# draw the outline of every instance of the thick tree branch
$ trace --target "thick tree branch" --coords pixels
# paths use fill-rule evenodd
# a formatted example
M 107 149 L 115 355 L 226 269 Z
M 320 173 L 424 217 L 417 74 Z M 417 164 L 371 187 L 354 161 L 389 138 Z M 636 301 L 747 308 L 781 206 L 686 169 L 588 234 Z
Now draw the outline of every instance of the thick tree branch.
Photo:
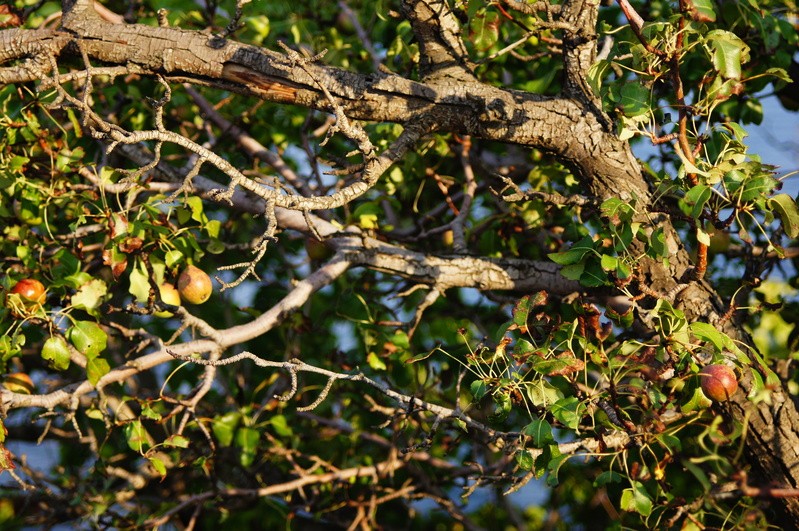
M 431 81 L 449 78 L 452 82 L 457 81 L 476 82 L 466 47 L 460 37 L 460 24 L 444 0 L 406 0 L 401 3 L 404 14 L 410 21 L 415 35 L 419 43 L 421 55 L 420 66 L 420 73 L 423 80 Z
M 81 36 L 80 45 L 89 58 L 110 64 L 125 65 L 142 72 L 160 73 L 174 80 L 211 83 L 225 89 L 259 96 L 268 100 L 293 103 L 317 109 L 331 110 L 331 102 L 318 86 L 322 84 L 349 118 L 377 121 L 416 122 L 424 115 L 441 129 L 489 139 L 534 146 L 561 156 L 599 197 L 614 194 L 624 197 L 648 197 L 648 192 L 628 144 L 617 139 L 584 103 L 569 97 L 545 97 L 519 91 L 505 90 L 476 82 L 471 83 L 450 81 L 419 83 L 394 75 L 377 74 L 363 75 L 311 63 L 300 66 L 284 55 L 231 41 L 216 42 L 206 34 L 169 28 L 107 23 L 93 17 L 75 18 L 65 16 L 64 27 Z M 47 37 L 42 32 L 0 31 L 0 50 L 13 40 L 15 44 L 8 53 L 0 55 L 0 63 L 23 57 L 34 49 L 41 53 L 60 54 L 67 41 L 63 32 L 54 31 Z M 0 82 L 21 81 L 19 73 L 0 72 Z M 40 72 L 29 72 L 29 81 L 42 80 L 47 72 L 43 66 Z

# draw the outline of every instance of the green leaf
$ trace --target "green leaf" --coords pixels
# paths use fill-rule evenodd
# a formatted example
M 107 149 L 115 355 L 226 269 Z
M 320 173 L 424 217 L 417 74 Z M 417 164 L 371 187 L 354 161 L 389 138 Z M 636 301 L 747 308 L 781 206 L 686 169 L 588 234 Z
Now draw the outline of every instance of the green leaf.
M 558 476 L 561 467 L 569 459 L 569 454 L 560 454 L 559 450 L 556 450 L 557 446 L 554 445 L 549 447 L 553 449 L 553 455 L 556 451 L 558 455 L 554 455 L 547 465 L 548 476 L 546 482 L 547 486 L 553 487 L 557 486 L 559 482 Z
M 583 274 L 585 270 L 585 263 L 579 263 L 577 264 L 563 266 L 560 272 L 564 277 L 570 280 L 579 281 Z
M 499 36 L 499 31 L 500 15 L 495 11 L 489 11 L 481 10 L 470 20 L 470 39 L 477 49 L 481 51 L 485 51 L 491 48 L 497 43 Z
M 624 280 L 628 278 L 632 275 L 632 271 L 630 267 L 624 261 L 619 261 L 615 272 L 617 279 Z
M 370 367 L 374 370 L 379 371 L 385 371 L 387 368 L 386 364 L 383 361 L 375 352 L 370 352 L 367 356 L 367 362 Z
M 53 368 L 57 370 L 65 370 L 69 367 L 70 361 L 70 354 L 67 342 L 61 336 L 52 336 L 45 341 L 42 348 L 41 355 L 43 359 L 48 361 Z
M 96 386 L 100 379 L 110 371 L 110 366 L 107 360 L 97 357 L 95 357 L 88 360 L 86 368 L 88 381 L 92 384 Z
M 531 361 L 532 367 L 535 371 L 547 376 L 560 375 L 565 375 L 582 370 L 586 366 L 582 360 L 578 359 L 571 353 L 564 353 L 556 357 L 547 359 L 536 358 Z
M 78 351 L 85 355 L 90 359 L 94 358 L 107 348 L 107 335 L 97 323 L 89 321 L 76 321 L 67 331 L 66 335 L 69 340 Z
M 635 81 L 625 83 L 621 89 L 621 99 L 620 103 L 623 111 L 626 116 L 631 117 L 639 116 L 650 112 L 650 90 Z
M 724 339 L 724 335 L 713 326 L 707 323 L 695 322 L 690 325 L 691 332 L 698 338 L 706 342 L 712 343 L 715 348 L 716 352 L 721 352 L 725 343 Z
M 656 303 L 652 311 L 658 320 L 658 327 L 663 335 L 668 337 L 684 330 L 687 324 L 687 320 L 683 311 L 675 308 L 666 299 L 659 299 Z
M 740 196 L 740 200 L 743 202 L 749 202 L 754 201 L 768 195 L 780 183 L 773 177 L 766 174 L 761 174 L 759 176 L 749 179 L 744 183 Z
M 191 196 L 186 199 L 186 205 L 190 208 L 191 212 L 191 219 L 201 223 L 206 219 L 203 212 L 203 206 L 202 199 L 197 196 Z
M 179 434 L 176 434 L 167 438 L 163 443 L 165 447 L 189 448 L 189 439 Z
M 513 355 L 518 359 L 525 359 L 529 356 L 534 354 L 540 350 L 528 341 L 524 339 L 518 339 L 514 345 L 513 350 Z
M 162 418 L 161 414 L 154 410 L 149 404 L 145 404 L 142 408 L 141 415 L 142 417 L 153 420 L 158 421 Z
M 593 484 L 596 487 L 601 487 L 613 483 L 617 483 L 622 482 L 623 476 L 617 472 L 610 470 L 605 471 L 598 475 Z
M 689 0 L 688 3 L 691 17 L 698 22 L 712 22 L 716 21 L 716 15 L 713 6 L 712 0 Z
M 604 271 L 615 271 L 618 265 L 619 261 L 617 257 L 610 255 L 603 254 L 601 257 L 600 264 Z
M 389 338 L 391 343 L 400 349 L 406 350 L 410 349 L 410 339 L 405 331 L 401 330 L 396 330 L 393 335 Z
M 220 220 L 211 220 L 204 226 L 205 230 L 209 236 L 213 239 L 218 239 L 222 224 Z
M 561 391 L 545 380 L 541 379 L 527 383 L 526 389 L 528 397 L 533 405 L 537 407 L 547 407 L 563 397 L 563 395 Z
M 576 243 L 569 249 L 565 251 L 556 253 L 549 253 L 548 256 L 552 261 L 560 265 L 571 265 L 580 262 L 586 254 L 592 252 L 594 243 L 590 236 L 587 236 Z
M 552 404 L 550 411 L 555 419 L 559 421 L 566 427 L 572 430 L 577 430 L 584 411 L 586 406 L 576 397 L 566 397 Z
M 166 467 L 163 461 L 158 457 L 148 457 L 148 460 L 153 467 L 156 471 L 161 477 L 165 477 L 167 473 Z
M 211 238 L 206 247 L 206 251 L 211 254 L 218 255 L 223 253 L 226 251 L 226 247 L 222 241 L 216 238 Z
M 602 81 L 606 74 L 611 71 L 613 62 L 607 59 L 603 59 L 595 62 L 589 69 L 586 79 L 594 94 L 597 95 L 601 94 Z
M 71 300 L 73 307 L 84 310 L 91 315 L 95 317 L 99 317 L 99 306 L 106 300 L 108 296 L 106 283 L 100 279 L 91 279 L 88 283 L 84 284 L 78 289 L 77 293 L 73 295 Z
M 11 337 L 6 334 L 0 336 L 0 358 L 1 356 L 4 362 L 10 359 L 22 352 L 22 348 L 25 344 L 25 335 L 16 330 Z
M 615 323 L 616 325 L 626 329 L 631 327 L 635 317 L 632 305 L 622 314 L 611 307 L 607 307 L 605 310 L 605 315 Z
M 620 222 L 627 222 L 631 221 L 635 211 L 629 203 L 618 198 L 613 197 L 608 199 L 603 202 L 600 208 L 603 216 L 608 218 L 616 225 Z
M 667 258 L 669 255 L 669 251 L 665 241 L 665 233 L 662 227 L 658 227 L 651 235 L 648 242 L 647 255 L 655 259 L 662 258 Z
M 269 420 L 269 422 L 275 431 L 276 434 L 281 437 L 286 438 L 293 436 L 293 431 L 288 422 L 287 418 L 283 415 L 273 415 Z
M 750 368 L 750 373 L 752 377 L 752 387 L 747 397 L 752 403 L 756 404 L 762 401 L 771 402 L 771 391 L 767 388 L 763 379 L 758 370 L 753 367 Z
M 766 74 L 776 77 L 779 80 L 787 83 L 791 83 L 793 81 L 790 75 L 785 69 L 781 68 L 770 68 L 765 71 Z
M 379 220 L 383 213 L 381 207 L 377 204 L 373 202 L 370 202 L 359 205 L 354 211 L 351 218 L 363 229 L 377 229 L 379 226 Z
M 526 329 L 527 322 L 530 311 L 536 306 L 546 304 L 547 299 L 547 295 L 545 291 L 541 291 L 533 295 L 526 295 L 518 300 L 512 311 L 513 323 L 519 328 L 523 330 Z
M 184 257 L 183 252 L 173 249 L 165 253 L 164 259 L 166 264 L 167 268 L 171 268 L 182 261 Z
M 749 47 L 736 35 L 730 31 L 722 30 L 712 30 L 706 36 L 706 41 L 709 45 L 711 58 L 715 68 L 725 79 L 740 79 L 741 75 L 741 65 L 749 61 Z
M 227 447 L 231 445 L 235 431 L 241 421 L 242 417 L 240 412 L 235 411 L 227 413 L 224 415 L 215 419 L 212 425 L 212 430 L 221 447 Z
M 648 516 L 652 513 L 653 502 L 642 483 L 634 481 L 631 488 L 626 489 L 622 492 L 621 501 L 621 508 L 626 511 L 632 512 L 636 512 L 644 516 Z
M 516 453 L 516 462 L 520 469 L 525 470 L 532 470 L 535 463 L 535 458 L 531 452 L 527 449 L 522 449 Z
M 360 228 L 369 230 L 370 229 L 374 230 L 379 228 L 378 216 L 373 214 L 365 214 L 358 217 L 358 224 Z
M 482 380 L 476 380 L 470 384 L 470 390 L 475 400 L 479 400 L 483 398 L 486 394 L 488 390 L 486 383 Z
M 708 408 L 712 405 L 712 401 L 704 395 L 701 389 L 697 385 L 693 384 L 686 387 L 688 392 L 687 399 L 680 406 L 681 412 L 685 414 L 703 410 Z
M 705 472 L 698 466 L 689 460 L 684 458 L 681 463 L 698 481 L 702 486 L 705 492 L 710 492 L 713 487 Z
M 542 448 L 550 444 L 554 444 L 555 440 L 552 433 L 551 425 L 546 420 L 535 418 L 526 426 L 522 430 L 523 434 L 531 437 L 535 447 Z
M 685 214 L 690 216 L 695 219 L 699 219 L 707 202 L 713 193 L 710 187 L 703 185 L 698 185 L 691 188 L 680 202 L 681 209 Z
M 586 264 L 583 272 L 579 279 L 580 283 L 584 286 L 589 287 L 598 287 L 609 284 L 609 281 L 606 273 L 602 269 L 598 260 L 591 260 Z
M 701 228 L 697 226 L 696 233 L 696 237 L 698 242 L 706 246 L 710 246 L 710 235 Z
M 239 457 L 240 463 L 243 467 L 249 467 L 254 461 L 257 450 L 258 443 L 260 439 L 260 433 L 255 429 L 248 427 L 241 427 L 236 431 L 235 438 L 235 446 L 241 449 L 241 453 Z
M 135 420 L 125 425 L 124 431 L 127 443 L 131 450 L 141 453 L 148 444 L 148 435 L 140 420 Z
M 137 258 L 134 264 L 134 266 L 129 276 L 130 285 L 129 288 L 129 293 L 134 296 L 137 302 L 144 303 L 148 300 L 150 287 L 149 282 L 149 278 L 144 264 L 141 260 Z
M 799 234 L 799 209 L 793 198 L 787 194 L 778 194 L 768 200 L 768 206 L 781 221 L 784 232 L 791 238 L 796 238 Z
M 736 140 L 742 141 L 748 136 L 748 132 L 739 124 L 735 122 L 726 122 L 721 124 L 724 128 L 731 132 Z
M 507 419 L 512 409 L 512 402 L 509 394 L 505 392 L 496 392 L 492 397 L 495 405 L 492 413 L 488 415 L 488 420 L 493 423 L 500 423 Z

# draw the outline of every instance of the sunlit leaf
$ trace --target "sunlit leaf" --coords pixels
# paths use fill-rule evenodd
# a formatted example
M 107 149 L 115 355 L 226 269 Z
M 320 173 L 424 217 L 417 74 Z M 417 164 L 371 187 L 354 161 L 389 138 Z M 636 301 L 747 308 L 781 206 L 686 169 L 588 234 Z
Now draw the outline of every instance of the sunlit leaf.
M 577 358 L 570 352 L 564 352 L 553 358 L 545 359 L 538 358 L 531 360 L 531 366 L 535 371 L 548 376 L 561 375 L 567 375 L 581 370 L 585 367 L 585 363 L 581 360 Z
M 719 29 L 710 31 L 705 37 L 711 51 L 711 58 L 716 69 L 725 79 L 739 79 L 741 76 L 741 65 L 747 63 L 749 59 L 749 47 L 735 34 L 729 31 Z
M 77 350 L 91 359 L 97 356 L 107 348 L 107 335 L 101 327 L 97 323 L 90 321 L 76 321 L 67 331 L 66 335 L 69 340 Z
M 490 10 L 486 10 L 477 13 L 470 22 L 470 39 L 478 50 L 485 51 L 491 48 L 497 43 L 499 36 L 499 31 L 500 15 L 496 11 Z
M 637 481 L 634 481 L 631 488 L 623 489 L 621 499 L 621 508 L 626 511 L 633 511 L 645 516 L 649 516 L 653 508 L 653 502 L 643 484 Z
M 167 470 L 163 460 L 156 456 L 148 457 L 148 460 L 158 474 L 163 477 L 167 475 Z
M 95 357 L 88 360 L 86 368 L 88 381 L 93 385 L 97 385 L 97 384 L 101 378 L 110 372 L 110 366 L 107 360 L 99 357 Z
M 87 283 L 82 285 L 72 297 L 72 303 L 75 308 L 84 310 L 96 317 L 100 316 L 99 307 L 105 301 L 108 295 L 106 283 L 100 279 L 93 279 Z
M 70 351 L 67 343 L 61 336 L 52 336 L 45 341 L 42 347 L 41 355 L 43 359 L 48 361 L 55 370 L 65 370 L 69 367 L 70 361 Z
M 780 220 L 786 235 L 793 239 L 799 236 L 799 208 L 793 198 L 787 194 L 777 194 L 769 200 L 768 204 L 774 213 Z
M 142 452 L 144 448 L 148 445 L 148 435 L 140 420 L 135 420 L 125 425 L 125 429 L 124 430 L 127 443 L 131 450 L 138 452 Z
M 526 387 L 528 396 L 532 404 L 538 407 L 547 407 L 563 397 L 562 392 L 551 384 L 545 380 L 541 379 L 531 382 L 529 382 Z
M 716 21 L 716 14 L 714 10 L 712 0 L 689 0 L 688 3 L 690 9 L 690 13 L 693 19 L 699 22 L 712 22 Z
M 188 448 L 189 446 L 189 439 L 181 435 L 176 434 L 171 436 L 164 440 L 163 445 L 167 447 Z
M 722 332 L 719 332 L 714 326 L 707 323 L 699 322 L 695 322 L 690 325 L 691 332 L 701 340 L 712 343 L 718 353 L 721 351 L 725 343 Z

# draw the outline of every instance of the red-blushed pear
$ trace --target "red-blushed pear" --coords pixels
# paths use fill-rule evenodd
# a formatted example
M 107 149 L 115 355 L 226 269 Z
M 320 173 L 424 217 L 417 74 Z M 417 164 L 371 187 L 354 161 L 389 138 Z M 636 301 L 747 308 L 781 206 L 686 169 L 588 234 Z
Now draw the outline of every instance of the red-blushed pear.
M 9 309 L 15 318 L 24 318 L 34 314 L 42 305 L 46 299 L 45 286 L 38 280 L 29 278 L 25 278 L 17 282 L 9 291 L 6 297 L 6 305 Z
M 177 287 L 182 299 L 192 304 L 202 304 L 208 300 L 212 292 L 212 284 L 209 275 L 194 265 L 188 265 L 178 278 Z
M 727 400 L 738 390 L 738 382 L 735 374 L 732 368 L 726 365 L 720 364 L 711 364 L 703 368 L 700 374 L 700 383 L 703 393 L 709 398 L 720 403 Z
M 19 295 L 27 302 L 43 304 L 45 300 L 45 287 L 41 282 L 35 279 L 26 278 L 21 280 L 11 288 L 10 293 L 14 293 Z

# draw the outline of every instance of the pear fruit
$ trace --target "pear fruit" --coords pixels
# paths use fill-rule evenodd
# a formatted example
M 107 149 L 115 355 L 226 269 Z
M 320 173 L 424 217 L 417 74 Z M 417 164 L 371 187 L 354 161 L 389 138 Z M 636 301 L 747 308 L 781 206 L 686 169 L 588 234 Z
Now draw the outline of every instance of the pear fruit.
M 709 398 L 715 401 L 720 402 L 726 401 L 738 390 L 738 381 L 732 368 L 726 365 L 720 364 L 712 364 L 704 367 L 700 374 L 700 383 L 703 393 Z
M 212 284 L 209 275 L 194 265 L 188 265 L 178 277 L 177 288 L 182 299 L 192 304 L 201 304 L 205 302 L 209 299 L 212 292 Z

